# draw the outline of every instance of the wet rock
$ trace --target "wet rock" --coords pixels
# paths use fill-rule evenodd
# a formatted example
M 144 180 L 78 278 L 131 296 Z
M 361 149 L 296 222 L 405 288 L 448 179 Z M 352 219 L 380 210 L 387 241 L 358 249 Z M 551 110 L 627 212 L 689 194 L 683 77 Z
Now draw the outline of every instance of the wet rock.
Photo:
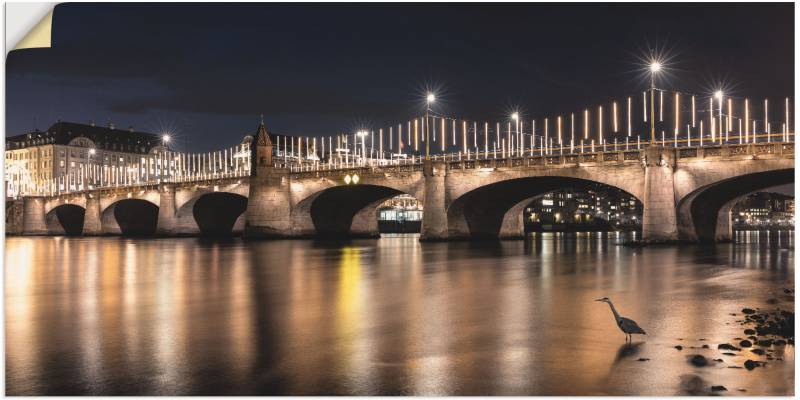
M 757 332 L 753 329 L 747 328 L 749 329 L 745 329 L 744 332 L 745 335 L 753 335 Z
M 707 360 L 704 356 L 700 355 L 692 355 L 689 361 L 692 365 L 699 367 L 703 367 L 708 365 L 708 361 Z
M 702 348 L 707 349 L 710 347 L 706 344 L 704 344 L 703 346 L 702 344 Z
M 746 392 L 746 389 L 740 388 L 736 390 L 738 390 L 738 391 L 742 392 Z
M 727 390 L 724 386 L 720 385 L 714 385 L 716 386 L 712 386 L 711 389 L 713 391 L 727 391 Z
M 773 342 L 773 340 L 771 339 L 763 339 L 765 340 L 760 340 L 756 342 L 756 346 L 757 345 L 761 347 L 768 347 L 772 346 Z
M 735 356 L 736 354 L 734 353 L 726 352 L 721 354 L 729 356 Z
M 738 366 L 729 366 L 726 368 L 737 369 L 742 369 L 742 367 Z
M 766 303 L 769 304 L 777 304 L 778 300 L 774 298 L 770 298 L 766 300 Z
M 683 346 L 677 345 L 673 347 L 678 350 L 679 350 L 679 351 L 683 349 Z
M 748 340 L 749 338 L 751 341 L 755 341 L 754 342 L 758 340 L 759 339 L 755 336 L 748 336 Z
M 713 361 L 718 362 L 724 362 L 724 360 L 720 359 L 713 359 Z
M 700 376 L 691 374 L 693 375 L 682 375 L 680 378 L 681 382 L 680 385 L 682 389 L 685 394 L 694 395 L 708 395 L 709 385 Z
M 792 290 L 787 288 L 784 288 L 783 291 L 785 294 L 791 294 L 792 292 Z
M 651 359 L 647 358 L 640 358 L 637 360 L 641 362 L 645 361 L 649 361 Z
M 718 349 L 723 350 L 729 350 L 740 351 L 741 349 L 736 347 L 732 345 L 727 343 L 723 343 L 718 345 Z
M 757 349 L 752 349 L 751 352 L 758 355 L 764 355 L 765 353 L 766 352 L 762 349 L 756 348 Z
M 778 346 L 782 346 L 786 345 L 786 341 L 782 339 L 778 339 L 773 341 L 773 345 Z
M 741 310 L 742 313 L 747 314 L 754 314 L 755 312 L 755 310 L 749 308 L 745 308 Z
M 744 364 L 744 367 L 749 370 L 752 370 L 760 366 L 761 365 L 757 362 L 752 360 L 746 360 Z
M 739 344 L 742 348 L 751 347 L 752 345 L 752 343 L 748 340 L 743 340 L 739 342 Z

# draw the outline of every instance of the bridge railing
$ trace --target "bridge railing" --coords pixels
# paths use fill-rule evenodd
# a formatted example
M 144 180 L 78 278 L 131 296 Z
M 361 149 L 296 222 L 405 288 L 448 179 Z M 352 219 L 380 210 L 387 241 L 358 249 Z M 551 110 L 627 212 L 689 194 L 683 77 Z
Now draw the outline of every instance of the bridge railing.
M 109 165 L 89 164 L 75 168 L 68 174 L 47 180 L 32 181 L 29 177 L 9 175 L 8 165 L 6 173 L 6 193 L 9 197 L 32 196 L 48 196 L 103 189 L 111 189 L 172 183 L 182 183 L 234 178 L 250 177 L 251 159 L 250 147 L 246 144 L 210 153 L 196 154 L 166 152 L 149 155 L 131 164 Z M 504 147 L 499 149 L 433 154 L 430 159 L 443 162 L 455 162 L 477 160 L 496 160 L 565 155 L 587 154 L 639 150 L 653 145 L 684 149 L 776 143 L 793 143 L 794 133 L 737 135 L 719 136 L 715 138 L 686 138 L 651 142 L 629 139 L 596 144 L 591 141 L 543 147 L 513 148 Z M 344 157 L 332 156 L 325 158 L 316 155 L 301 157 L 289 157 L 278 153 L 273 159 L 274 166 L 295 173 L 318 171 L 340 171 L 363 168 L 372 169 L 394 166 L 419 166 L 426 157 L 415 154 L 392 158 L 368 157 Z
M 449 162 L 549 156 L 558 155 L 571 155 L 639 150 L 652 146 L 658 146 L 670 148 L 691 148 L 710 147 L 793 142 L 794 133 L 780 134 L 736 135 L 709 137 L 655 140 L 654 142 L 628 138 L 597 144 L 591 141 L 574 144 L 566 144 L 544 147 L 512 148 L 504 148 L 485 151 L 474 151 L 432 154 L 428 158 L 434 161 Z M 415 154 L 403 159 L 358 158 L 323 160 L 326 162 L 303 162 L 278 165 L 287 168 L 292 172 L 299 172 L 341 170 L 369 167 L 378 167 L 396 165 L 416 165 L 421 164 L 427 157 Z

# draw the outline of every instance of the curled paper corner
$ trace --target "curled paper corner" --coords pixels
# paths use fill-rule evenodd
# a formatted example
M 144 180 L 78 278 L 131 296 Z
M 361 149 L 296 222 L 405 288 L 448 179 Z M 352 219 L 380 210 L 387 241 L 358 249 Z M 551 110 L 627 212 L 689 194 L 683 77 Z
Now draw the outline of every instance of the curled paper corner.
M 53 11 L 51 10 L 39 23 L 35 25 L 21 41 L 17 43 L 14 50 L 30 48 L 47 48 L 51 47 L 51 32 Z
M 6 3 L 7 39 L 11 39 L 13 44 L 14 38 L 20 38 L 14 46 L 13 50 L 36 48 L 47 48 L 51 47 L 52 22 L 55 3 Z M 6 42 L 8 50 L 9 42 Z M 29 29 L 30 25 L 34 26 Z

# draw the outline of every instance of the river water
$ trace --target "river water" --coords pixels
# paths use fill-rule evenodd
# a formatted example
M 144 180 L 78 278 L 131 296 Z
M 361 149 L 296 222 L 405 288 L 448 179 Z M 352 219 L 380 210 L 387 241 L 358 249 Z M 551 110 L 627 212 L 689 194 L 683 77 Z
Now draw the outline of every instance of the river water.
M 194 238 L 163 239 L 20 237 L 6 238 L 5 307 L 6 394 L 14 395 L 87 394 L 120 395 L 348 394 L 467 395 L 499 394 L 540 395 L 662 395 L 706 393 L 712 384 L 726 386 L 728 395 L 794 394 L 794 346 L 772 347 L 773 360 L 754 370 L 727 368 L 742 365 L 747 358 L 765 360 L 745 349 L 734 356 L 724 356 L 715 346 L 744 336 L 739 321 L 743 306 L 794 309 L 793 300 L 782 288 L 794 288 L 793 233 L 739 233 L 735 244 L 634 248 L 621 246 L 619 234 L 537 234 L 524 241 L 473 243 L 419 243 L 414 234 L 348 242 L 207 240 Z M 647 333 L 627 345 L 606 303 L 592 301 L 607 295 L 623 316 L 635 319 Z M 697 368 L 686 361 L 693 353 L 724 361 Z M 766 304 L 767 298 L 778 298 L 778 305 Z

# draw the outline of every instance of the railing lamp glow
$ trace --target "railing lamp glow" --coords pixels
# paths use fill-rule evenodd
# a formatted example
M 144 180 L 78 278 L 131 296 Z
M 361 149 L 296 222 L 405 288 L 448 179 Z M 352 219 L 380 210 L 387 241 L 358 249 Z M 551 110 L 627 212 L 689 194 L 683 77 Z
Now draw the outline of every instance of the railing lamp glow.
M 511 116 L 512 120 L 517 121 L 519 120 L 519 114 L 516 112 L 512 113 Z
M 166 134 L 162 135 L 162 141 L 165 143 L 169 143 L 171 139 L 170 135 L 169 134 Z

